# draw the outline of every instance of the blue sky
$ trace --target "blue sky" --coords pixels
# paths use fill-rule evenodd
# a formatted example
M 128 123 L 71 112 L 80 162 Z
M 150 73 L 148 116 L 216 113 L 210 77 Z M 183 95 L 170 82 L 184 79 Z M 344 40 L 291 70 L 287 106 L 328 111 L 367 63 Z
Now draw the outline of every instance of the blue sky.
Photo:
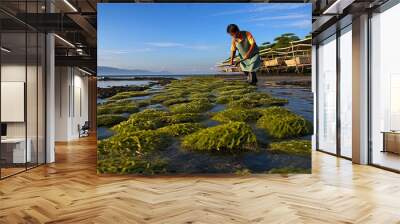
M 302 38 L 311 31 L 311 4 L 274 4 L 262 3 L 198 4 L 176 4 L 172 3 L 154 4 L 104 3 L 98 5 L 98 65 L 132 69 L 143 69 L 153 71 L 167 71 L 178 74 L 191 73 L 189 74 L 216 73 L 215 64 L 220 61 L 229 57 L 231 39 L 226 32 L 226 26 L 231 23 L 237 24 L 241 30 L 246 30 L 252 33 L 258 45 L 268 41 L 272 42 L 274 38 L 283 33 L 292 32 Z

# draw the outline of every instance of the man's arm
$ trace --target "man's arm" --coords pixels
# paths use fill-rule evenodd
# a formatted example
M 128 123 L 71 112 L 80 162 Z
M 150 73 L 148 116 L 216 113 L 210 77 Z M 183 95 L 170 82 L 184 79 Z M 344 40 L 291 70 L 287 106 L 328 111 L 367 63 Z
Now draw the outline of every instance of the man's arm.
M 234 51 L 231 51 L 230 60 L 230 64 L 233 65 L 234 63 L 234 59 L 236 54 L 236 50 L 232 50 Z
M 230 64 L 232 65 L 234 64 L 234 60 L 236 53 L 236 46 L 235 41 L 236 40 L 232 39 L 231 47 L 230 51 L 231 50 L 230 60 Z

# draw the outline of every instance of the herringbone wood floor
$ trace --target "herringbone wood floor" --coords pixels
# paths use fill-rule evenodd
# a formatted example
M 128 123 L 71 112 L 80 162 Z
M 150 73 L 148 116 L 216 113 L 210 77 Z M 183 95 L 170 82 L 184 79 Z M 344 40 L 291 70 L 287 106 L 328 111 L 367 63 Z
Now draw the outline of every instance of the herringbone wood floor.
M 125 176 L 97 176 L 95 167 L 96 155 L 96 142 L 93 137 L 77 142 L 57 145 L 57 163 L 43 166 L 19 175 L 0 181 L 0 223 L 169 223 L 173 224 L 184 223 L 353 223 L 371 223 L 375 224 L 400 223 L 400 175 L 381 170 L 373 167 L 353 165 L 348 161 L 318 152 L 313 153 L 313 175 L 269 175 L 238 177 L 158 177 L 152 178 Z

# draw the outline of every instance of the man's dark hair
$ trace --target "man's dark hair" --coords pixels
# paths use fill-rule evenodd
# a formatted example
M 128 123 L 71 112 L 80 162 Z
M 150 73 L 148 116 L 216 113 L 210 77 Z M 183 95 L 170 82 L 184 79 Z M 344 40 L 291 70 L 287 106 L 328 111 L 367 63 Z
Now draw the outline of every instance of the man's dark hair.
M 233 33 L 231 32 L 235 33 L 240 31 L 238 26 L 235 24 L 229 24 L 227 27 L 227 33 Z

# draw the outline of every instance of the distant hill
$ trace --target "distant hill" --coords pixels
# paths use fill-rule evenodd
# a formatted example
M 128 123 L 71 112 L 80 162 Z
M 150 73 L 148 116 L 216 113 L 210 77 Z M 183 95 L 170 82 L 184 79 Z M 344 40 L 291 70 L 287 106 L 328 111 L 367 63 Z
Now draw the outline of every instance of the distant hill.
M 167 71 L 162 71 L 158 72 L 145 70 L 137 69 L 123 69 L 111 67 L 103 66 L 99 66 L 97 69 L 97 74 L 101 76 L 121 76 L 144 75 L 171 75 L 173 74 Z

